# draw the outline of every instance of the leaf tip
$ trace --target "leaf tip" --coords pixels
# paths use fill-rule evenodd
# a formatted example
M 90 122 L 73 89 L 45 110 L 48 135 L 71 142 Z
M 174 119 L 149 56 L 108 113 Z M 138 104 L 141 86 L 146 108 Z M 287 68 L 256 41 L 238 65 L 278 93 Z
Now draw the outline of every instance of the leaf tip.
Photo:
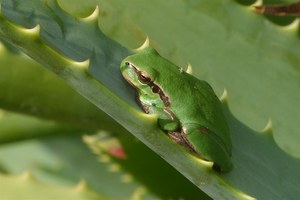
M 129 183 L 133 181 L 133 179 L 132 175 L 125 173 L 127 174 L 123 174 L 121 177 L 121 182 L 125 183 Z
M 223 92 L 220 98 L 220 100 L 223 104 L 227 104 L 228 102 L 228 92 L 226 88 L 224 88 Z
M 102 163 L 107 163 L 107 170 L 110 172 L 116 172 L 120 171 L 121 167 L 119 164 L 115 163 L 112 162 L 112 158 L 107 153 L 105 150 L 105 149 L 108 144 L 108 146 L 112 145 L 108 143 L 110 143 L 109 138 L 107 134 L 102 134 L 106 132 L 101 132 L 95 135 L 91 136 L 86 135 L 83 138 L 84 141 L 93 152 L 94 153 L 98 155 L 98 160 Z M 101 140 L 104 140 L 104 143 L 101 142 Z
M 40 33 L 40 24 L 37 24 L 36 26 L 32 28 L 28 28 L 18 27 L 19 30 L 25 34 L 28 35 L 35 37 L 39 37 Z
M 264 7 L 263 4 L 263 0 L 257 0 L 251 4 L 251 7 L 254 7 L 257 11 L 257 8 Z
M 88 59 L 84 61 L 79 62 L 81 61 L 72 61 L 74 60 L 70 61 L 72 66 L 80 69 L 87 70 L 88 70 L 88 68 L 90 64 L 90 59 Z
M 272 134 L 273 130 L 272 120 L 270 119 L 269 119 L 266 125 L 261 131 L 262 133 L 271 134 Z
M 88 22 L 97 22 L 99 17 L 99 12 L 100 14 L 99 10 L 99 6 L 97 4 L 94 10 L 93 10 L 91 14 L 86 17 L 80 18 L 81 21 Z
M 99 155 L 99 160 L 98 158 L 99 162 L 105 163 L 109 163 L 111 160 L 111 159 L 108 155 L 104 154 L 100 154 L 102 155 Z
M 26 171 L 22 173 L 19 177 L 20 180 L 27 181 L 36 181 L 36 179 L 35 179 L 30 171 Z
M 83 135 L 82 138 L 83 142 L 89 147 L 94 154 L 99 154 L 100 156 L 102 152 L 100 152 L 102 151 L 98 149 L 100 148 L 95 148 L 94 146 L 96 145 L 94 145 L 97 141 L 98 140 L 94 137 L 89 135 Z
M 234 191 L 236 192 L 238 197 L 240 197 L 240 199 L 247 200 L 255 200 L 257 199 L 251 196 L 249 196 L 249 195 L 239 191 Z
M 146 193 L 146 189 L 143 187 L 138 187 L 134 192 L 131 198 L 129 199 L 134 200 L 139 200 L 143 199 L 142 196 Z
M 132 50 L 135 52 L 137 52 L 141 51 L 146 48 L 150 46 L 150 41 L 148 36 L 147 36 L 143 44 L 139 47 L 135 49 Z
M 200 158 L 196 157 L 198 156 L 189 155 L 187 156 L 190 156 L 191 159 L 198 163 L 202 166 L 208 170 L 211 170 L 213 166 L 214 163 L 212 161 L 204 160 Z
M 281 29 L 288 32 L 296 32 L 294 33 L 298 34 L 299 24 L 300 24 L 300 20 L 299 18 L 295 18 L 291 23 L 285 26 L 281 26 Z
M 113 163 L 108 166 L 108 171 L 112 172 L 116 172 L 120 171 L 120 167 L 121 169 L 120 165 L 116 164 L 117 163 Z
M 83 179 L 81 179 L 77 184 L 75 187 L 75 190 L 76 192 L 80 192 L 85 191 L 89 189 L 87 182 Z
M 251 10 L 259 14 L 263 14 L 265 10 L 265 6 L 263 4 L 263 0 L 257 0 L 251 4 L 250 7 Z
M 192 66 L 189 62 L 186 70 L 186 74 L 187 73 L 192 75 L 192 70 L 193 72 Z

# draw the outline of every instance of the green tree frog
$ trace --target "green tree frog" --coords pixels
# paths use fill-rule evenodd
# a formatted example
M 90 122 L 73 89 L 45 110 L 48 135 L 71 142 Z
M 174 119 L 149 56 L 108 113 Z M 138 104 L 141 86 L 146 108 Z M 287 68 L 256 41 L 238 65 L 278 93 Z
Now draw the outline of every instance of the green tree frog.
M 155 49 L 148 47 L 124 59 L 120 66 L 121 72 L 124 78 L 133 86 L 137 89 L 137 102 L 147 114 L 157 114 L 158 118 L 158 126 L 167 133 L 170 138 L 188 150 L 189 152 L 202 159 L 214 162 L 213 169 L 222 172 L 226 172 L 232 170 L 231 154 L 232 146 L 229 128 L 224 115 L 221 102 L 215 94 L 213 90 L 207 82 L 198 79 L 186 72 L 158 54 Z

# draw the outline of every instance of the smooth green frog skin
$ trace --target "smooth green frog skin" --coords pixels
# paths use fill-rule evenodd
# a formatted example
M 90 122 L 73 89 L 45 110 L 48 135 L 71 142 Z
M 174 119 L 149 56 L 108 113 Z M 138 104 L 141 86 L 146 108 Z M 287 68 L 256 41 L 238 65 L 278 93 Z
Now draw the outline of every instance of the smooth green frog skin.
M 230 159 L 232 147 L 229 128 L 224 115 L 221 103 L 208 83 L 200 80 L 187 73 L 169 61 L 159 55 L 155 49 L 149 47 L 135 54 L 130 56 L 123 60 L 120 67 L 123 77 L 133 86 L 137 89 L 137 101 L 146 113 L 158 115 L 158 125 L 163 130 L 176 142 L 186 148 L 188 151 L 202 159 L 214 162 L 214 169 L 223 172 L 227 172 L 231 170 L 233 165 Z

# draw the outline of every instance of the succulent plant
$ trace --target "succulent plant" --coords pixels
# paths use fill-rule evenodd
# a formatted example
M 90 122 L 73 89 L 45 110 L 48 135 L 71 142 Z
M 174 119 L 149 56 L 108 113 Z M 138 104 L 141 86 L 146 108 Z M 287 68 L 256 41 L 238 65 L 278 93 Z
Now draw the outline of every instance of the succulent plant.
M 268 18 L 255 12 L 256 2 L 249 1 L 187 0 L 167 1 L 109 0 L 91 1 L 43 0 L 0 0 L 0 109 L 0 186 L 0 199 L 42 199 L 212 199 L 298 199 L 300 182 L 300 135 L 298 130 L 300 115 L 300 81 L 299 20 L 294 18 Z M 211 170 L 212 163 L 198 160 L 166 137 L 157 126 L 155 117 L 143 113 L 134 100 L 134 91 L 122 78 L 119 69 L 120 62 L 148 37 L 151 43 L 162 55 L 180 66 L 192 63 L 194 76 L 209 82 L 224 103 L 224 109 L 231 131 L 233 143 L 233 159 L 234 168 L 230 173 L 222 174 Z

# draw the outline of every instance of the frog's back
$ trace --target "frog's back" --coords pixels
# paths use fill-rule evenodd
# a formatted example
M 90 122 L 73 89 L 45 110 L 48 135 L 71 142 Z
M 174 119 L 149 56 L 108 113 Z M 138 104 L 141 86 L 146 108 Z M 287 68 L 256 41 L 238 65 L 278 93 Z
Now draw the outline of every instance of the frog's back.
M 171 100 L 172 98 L 177 100 L 171 102 L 173 108 L 177 108 L 172 110 L 175 114 L 180 120 L 182 126 L 187 126 L 187 125 L 203 127 L 207 129 L 213 133 L 221 139 L 229 152 L 231 152 L 231 141 L 229 129 L 223 110 L 222 104 L 216 95 L 211 87 L 207 82 L 200 80 L 196 78 L 191 75 L 184 72 L 184 73 L 179 74 L 183 77 L 180 82 L 176 82 L 176 81 L 172 84 L 173 88 L 177 90 L 177 92 L 173 91 L 172 94 L 177 96 L 172 96 Z M 188 82 L 188 84 L 183 82 L 181 81 Z

